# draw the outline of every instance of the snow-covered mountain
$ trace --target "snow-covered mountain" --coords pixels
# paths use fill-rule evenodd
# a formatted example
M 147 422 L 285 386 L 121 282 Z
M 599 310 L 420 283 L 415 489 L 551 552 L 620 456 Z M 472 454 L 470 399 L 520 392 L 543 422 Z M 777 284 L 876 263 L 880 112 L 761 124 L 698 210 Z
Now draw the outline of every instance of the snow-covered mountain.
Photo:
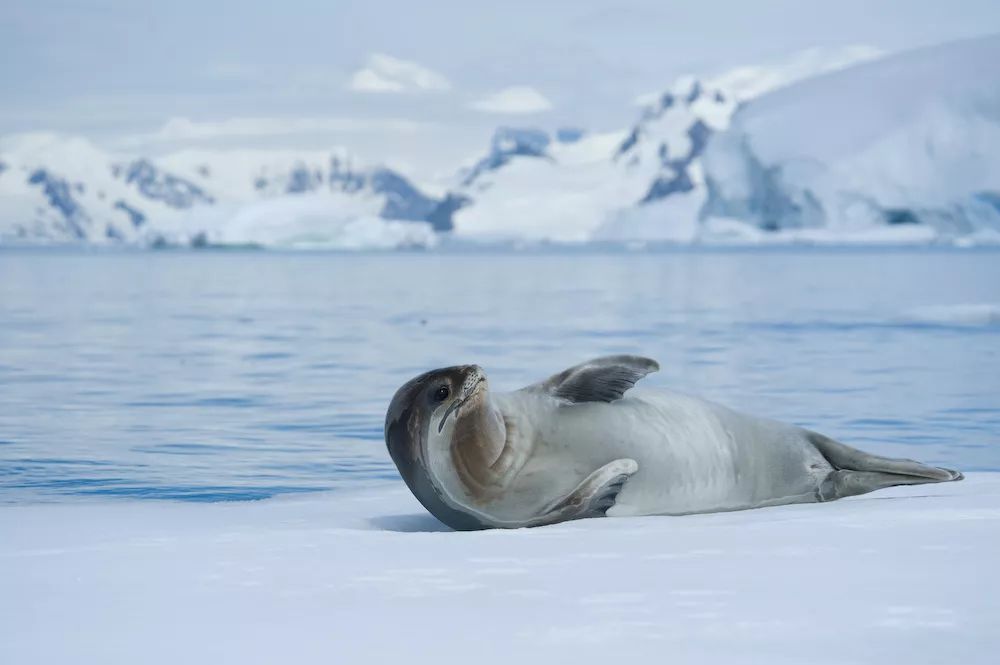
M 154 159 L 118 157 L 103 151 L 84 139 L 47 134 L 31 134 L 9 138 L 0 145 L 0 241 L 167 244 L 254 244 L 287 246 L 384 247 L 434 244 L 434 230 L 447 231 L 448 227 L 426 221 L 441 202 L 424 194 L 399 173 L 385 167 L 363 167 L 343 150 L 307 153 L 284 151 L 186 151 Z
M 1000 37 L 994 36 L 908 52 L 802 82 L 757 99 L 735 113 L 730 130 L 712 140 L 704 158 L 708 194 L 701 215 L 713 232 L 766 240 L 766 230 L 796 239 L 827 241 L 917 240 L 997 241 L 1000 237 L 1000 68 Z
M 131 243 L 251 244 L 283 246 L 383 247 L 432 246 L 446 233 L 459 242 L 645 243 L 650 242 L 1000 242 L 1000 75 L 988 64 L 1000 61 L 1000 37 L 989 37 L 884 57 L 871 48 L 814 49 L 772 65 L 743 67 L 706 78 L 685 77 L 649 99 L 636 122 L 627 129 L 589 133 L 571 126 L 551 133 L 538 128 L 498 128 L 485 154 L 460 170 L 443 198 L 426 195 L 395 170 L 362 165 L 346 151 L 187 150 L 151 159 L 110 155 L 82 139 L 36 134 L 0 140 L 0 241 Z
M 639 199 L 643 185 L 638 178 L 623 177 L 610 158 L 625 136 L 623 132 L 585 135 L 570 142 L 555 140 L 541 130 L 502 128 L 496 132 L 486 156 L 459 174 L 459 184 L 447 197 L 454 202 L 451 219 L 457 237 L 482 241 L 539 241 L 582 242 L 590 239 L 593 229 L 601 223 L 606 206 L 619 202 L 624 205 Z
M 811 50 L 770 67 L 744 67 L 704 80 L 684 76 L 666 91 L 650 98 L 636 123 L 627 130 L 586 135 L 558 132 L 555 138 L 537 129 L 500 128 L 494 136 L 488 154 L 462 173 L 449 198 L 458 203 L 451 212 L 456 236 L 477 240 L 582 242 L 594 240 L 629 242 L 638 240 L 688 242 L 698 240 L 703 229 L 698 216 L 707 196 L 701 158 L 712 136 L 727 129 L 734 112 L 752 98 L 790 83 L 876 57 L 878 52 L 870 48 L 854 47 L 836 50 Z
M 686 196 L 703 184 L 698 160 L 710 135 L 726 126 L 737 102 L 719 89 L 711 89 L 695 79 L 686 76 L 644 110 L 639 121 L 629 130 L 587 134 L 575 129 L 561 129 L 552 136 L 538 129 L 499 128 L 493 137 L 488 154 L 460 173 L 457 184 L 449 196 L 456 204 L 451 211 L 456 236 L 478 240 L 583 242 L 601 237 L 607 225 L 632 210 L 663 199 Z M 687 230 L 676 238 L 681 241 L 695 223 L 696 215 L 688 214 L 676 222 Z

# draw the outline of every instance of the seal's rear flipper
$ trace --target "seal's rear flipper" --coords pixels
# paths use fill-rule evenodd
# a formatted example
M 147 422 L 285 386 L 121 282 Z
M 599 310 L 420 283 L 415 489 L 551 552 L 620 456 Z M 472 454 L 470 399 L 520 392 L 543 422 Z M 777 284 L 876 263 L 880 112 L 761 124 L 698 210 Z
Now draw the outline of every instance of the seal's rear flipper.
M 877 490 L 900 485 L 913 485 L 940 482 L 947 482 L 947 480 L 932 480 L 927 478 L 879 472 L 840 470 L 831 472 L 822 482 L 816 493 L 817 499 L 822 502 L 863 494 Z
M 822 483 L 816 494 L 821 502 L 865 493 L 893 486 L 955 481 L 962 480 L 964 476 L 960 472 L 926 465 L 912 460 L 888 458 L 866 453 L 814 432 L 806 431 L 808 439 L 835 469 Z
M 568 495 L 552 504 L 543 511 L 541 515 L 522 526 L 540 526 L 570 520 L 594 517 L 603 517 L 614 504 L 625 483 L 638 469 L 638 463 L 631 459 L 621 458 L 608 463 L 593 472 L 586 478 Z

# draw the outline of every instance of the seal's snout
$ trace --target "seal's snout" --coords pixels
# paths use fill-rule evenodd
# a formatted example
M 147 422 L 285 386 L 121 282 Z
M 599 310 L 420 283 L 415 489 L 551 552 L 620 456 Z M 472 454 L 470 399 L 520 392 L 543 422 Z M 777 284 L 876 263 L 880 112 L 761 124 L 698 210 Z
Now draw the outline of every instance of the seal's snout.
M 484 370 L 477 365 L 469 365 L 465 367 L 465 377 L 462 386 L 462 392 L 463 396 L 470 396 L 479 388 L 486 383 L 486 374 Z

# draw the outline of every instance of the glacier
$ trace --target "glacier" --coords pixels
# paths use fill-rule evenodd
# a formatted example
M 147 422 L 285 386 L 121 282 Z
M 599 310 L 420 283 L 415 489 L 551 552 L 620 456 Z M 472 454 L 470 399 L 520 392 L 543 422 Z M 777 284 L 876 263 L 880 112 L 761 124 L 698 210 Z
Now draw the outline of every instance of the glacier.
M 994 36 L 904 53 L 804 81 L 761 97 L 736 111 L 729 130 L 714 137 L 703 158 L 707 194 L 700 218 L 728 220 L 801 240 L 829 238 L 905 238 L 946 240 L 960 238 L 1000 239 L 1000 75 L 988 63 L 1000 62 L 1000 37 Z

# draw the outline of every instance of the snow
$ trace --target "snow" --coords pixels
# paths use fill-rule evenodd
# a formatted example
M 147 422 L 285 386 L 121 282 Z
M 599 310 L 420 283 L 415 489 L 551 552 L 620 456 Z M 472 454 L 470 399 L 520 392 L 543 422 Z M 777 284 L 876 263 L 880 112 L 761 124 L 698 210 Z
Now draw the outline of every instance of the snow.
M 140 210 L 146 218 L 153 218 L 168 224 L 176 224 L 191 211 L 170 205 L 167 200 L 141 197 L 133 184 L 115 175 L 115 167 L 124 164 L 83 138 L 39 132 L 5 137 L 0 142 L 0 152 L 10 168 L 0 178 L 0 242 L 23 235 L 29 240 L 58 242 L 84 241 L 96 244 L 111 242 L 114 237 L 135 238 L 145 232 L 118 203 Z
M 796 82 L 875 59 L 883 55 L 882 50 L 866 45 L 853 45 L 841 48 L 811 48 L 797 53 L 787 58 L 761 65 L 752 65 L 733 68 L 709 79 L 708 86 L 725 90 L 740 101 L 745 101 L 784 87 Z
M 828 75 L 811 78 L 757 99 L 736 114 L 729 131 L 712 139 L 704 159 L 707 177 L 712 183 L 705 215 L 740 218 L 757 226 L 780 229 L 820 226 L 837 235 L 888 225 L 924 225 L 941 239 L 1000 230 L 1000 209 L 995 189 L 1000 178 L 1000 92 L 996 68 L 983 67 L 983 63 L 1000 61 L 1000 37 L 994 36 L 899 54 Z
M 473 188 L 464 183 L 456 190 L 473 202 L 454 215 L 455 235 L 464 240 L 581 243 L 593 241 L 622 243 L 643 242 L 730 242 L 701 228 L 699 216 L 706 197 L 700 158 L 706 136 L 726 129 L 739 104 L 759 95 L 809 77 L 840 69 L 876 57 L 877 50 L 857 46 L 840 49 L 811 49 L 776 63 L 738 68 L 702 81 L 692 76 L 681 77 L 663 93 L 643 96 L 649 103 L 632 129 L 590 134 L 570 147 L 551 144 L 543 158 L 522 155 L 502 162 L 487 178 L 479 178 Z M 663 182 L 667 195 L 656 191 L 657 181 Z M 743 233 L 738 242 L 745 243 L 753 234 Z
M 216 149 L 183 150 L 148 161 L 110 153 L 81 138 L 45 133 L 6 136 L 0 144 L 0 153 L 8 167 L 0 178 L 0 242 L 10 241 L 160 244 L 216 243 L 288 248 L 385 249 L 437 244 L 430 224 L 419 221 L 437 204 L 392 170 L 361 164 L 343 148 L 313 151 Z
M 269 247 L 301 249 L 335 249 L 348 250 L 371 249 L 392 249 L 404 247 L 432 247 L 437 240 L 430 224 L 387 220 L 378 217 L 378 207 L 371 205 L 371 200 L 356 200 L 344 194 L 320 194 L 288 195 L 243 206 L 213 222 L 198 226 L 210 229 L 206 239 L 213 244 L 228 245 L 260 244 Z
M 642 196 L 645 185 L 640 179 L 625 177 L 610 161 L 615 146 L 624 138 L 620 132 L 587 135 L 572 144 L 551 143 L 546 156 L 516 157 L 461 192 L 475 198 L 474 204 L 457 212 L 454 218 L 456 236 L 463 239 L 486 240 L 553 240 L 561 242 L 587 242 L 594 230 L 605 222 L 609 204 L 626 205 Z
M 450 533 L 423 511 L 402 485 L 245 503 L 198 504 L 135 502 L 0 506 L 0 663 L 162 663 L 511 662 L 832 663 L 994 663 L 999 644 L 1000 475 L 973 473 L 964 482 L 893 489 L 828 504 L 799 505 L 720 514 L 587 520 L 530 530 Z
M 705 232 L 698 219 L 698 215 L 702 202 L 700 197 L 695 195 L 667 197 L 641 206 L 624 207 L 606 219 L 592 234 L 593 240 L 616 242 L 643 242 L 689 244 L 697 241 Z M 726 238 L 724 242 L 739 244 L 755 236 L 741 236 L 737 238 Z
M 737 101 L 746 101 L 807 78 L 838 70 L 880 57 L 885 54 L 881 49 L 868 45 L 857 44 L 838 48 L 818 47 L 806 49 L 782 58 L 758 64 L 738 66 L 707 77 L 706 87 L 723 90 Z M 633 99 L 635 105 L 642 107 L 654 106 L 662 96 L 662 91 L 641 93 Z M 680 82 L 684 81 L 687 77 L 681 77 Z
M 266 180 L 264 193 L 283 194 L 281 186 L 291 172 L 301 167 L 305 170 L 327 172 L 331 159 L 338 159 L 350 168 L 354 167 L 352 156 L 342 148 L 332 148 L 328 150 L 235 149 L 185 149 L 162 156 L 156 161 L 166 169 L 209 186 L 224 200 L 243 201 L 252 201 L 260 190 L 255 184 L 258 179 Z

